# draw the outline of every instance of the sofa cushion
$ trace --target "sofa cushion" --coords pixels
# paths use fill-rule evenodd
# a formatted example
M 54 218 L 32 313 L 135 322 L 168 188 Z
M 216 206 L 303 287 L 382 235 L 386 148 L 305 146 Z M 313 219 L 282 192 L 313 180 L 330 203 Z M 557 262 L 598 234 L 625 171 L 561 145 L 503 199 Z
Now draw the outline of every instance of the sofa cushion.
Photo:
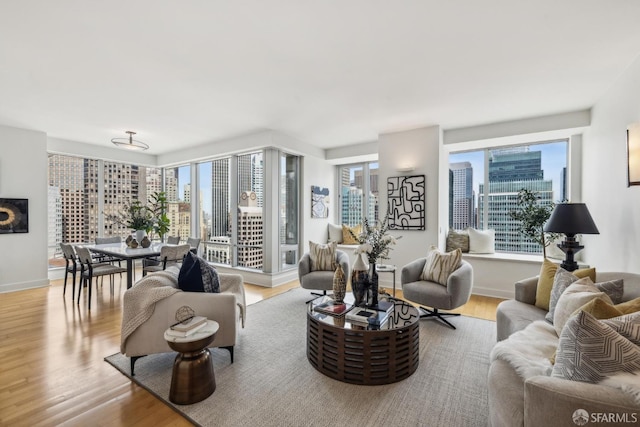
M 216 269 L 204 259 L 196 255 L 191 252 L 187 252 L 181 267 L 178 278 L 178 285 L 181 290 L 188 292 L 201 292 L 220 293 L 220 285 L 218 275 Z
M 640 298 L 635 298 L 637 299 L 622 303 L 613 305 L 602 299 L 596 299 L 591 301 L 578 309 L 589 313 L 599 320 L 608 319 L 640 311 Z
M 446 286 L 449 275 L 459 267 L 461 263 L 462 255 L 461 250 L 457 249 L 448 253 L 444 254 L 439 251 L 437 247 L 431 246 L 429 253 L 428 253 L 424 267 L 420 277 L 420 280 L 430 281 Z
M 494 253 L 495 251 L 495 230 L 491 229 L 485 230 L 479 230 L 472 228 L 467 229 L 469 236 L 469 253 L 485 254 Z
M 587 279 L 592 283 L 591 279 L 591 275 L 595 275 L 595 269 L 588 269 L 578 270 L 573 273 L 571 273 L 559 267 L 557 270 L 549 301 L 549 312 L 546 317 L 546 320 L 552 323 L 556 304 L 562 294 L 572 283 Z
M 598 290 L 593 284 L 581 283 L 574 283 L 569 286 L 560 297 L 554 311 L 553 325 L 559 337 L 566 323 L 576 310 L 592 300 L 600 297 L 611 304 L 610 298 L 605 293 Z
M 467 230 L 460 231 L 451 229 L 448 232 L 446 242 L 446 252 L 450 252 L 456 249 L 460 249 L 464 253 L 469 252 L 469 234 Z
M 329 271 L 327 270 L 335 271 L 335 255 L 337 243 L 333 242 L 326 244 L 315 243 L 310 241 L 309 244 L 310 249 L 309 252 L 310 257 L 311 271 Z
M 342 243 L 348 245 L 356 245 L 360 243 L 356 238 L 361 234 L 362 226 L 359 224 L 355 226 L 351 227 L 343 224 L 342 227 Z
M 640 347 L 621 334 L 621 330 L 632 334 L 637 343 L 640 338 L 640 315 L 629 315 L 619 318 L 615 322 L 607 321 L 600 321 L 588 313 L 581 311 L 577 315 L 572 317 L 567 323 L 561 334 L 555 364 L 552 370 L 552 376 L 577 381 L 596 383 L 615 373 L 640 371 Z
M 538 284 L 536 290 L 536 300 L 535 305 L 552 313 L 553 311 L 551 307 L 556 303 L 558 298 L 570 283 L 563 287 L 555 289 L 556 274 L 561 267 L 545 258 L 543 261 L 539 275 Z M 580 269 L 568 274 L 572 274 L 577 278 L 589 276 L 594 282 L 596 274 L 595 268 L 590 268 L 586 269 Z M 553 313 L 546 319 L 551 322 L 553 318 Z M 562 271 L 567 272 L 563 268 Z M 550 301 L 554 301 L 553 305 Z M 565 281 L 561 284 L 564 285 Z

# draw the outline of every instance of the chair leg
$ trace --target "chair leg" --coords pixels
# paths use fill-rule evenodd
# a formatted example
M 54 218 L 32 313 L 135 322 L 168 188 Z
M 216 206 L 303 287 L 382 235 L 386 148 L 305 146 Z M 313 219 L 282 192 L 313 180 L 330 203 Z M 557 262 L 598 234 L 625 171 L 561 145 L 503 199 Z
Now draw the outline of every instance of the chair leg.
M 229 351 L 230 353 L 230 357 L 232 365 L 234 361 L 234 346 L 223 346 L 225 347 L 220 347 Z
M 92 276 L 89 276 L 88 281 L 88 310 L 92 309 L 91 308 L 92 287 Z
M 63 296 L 65 295 L 66 291 L 67 282 L 67 278 L 69 273 L 67 269 L 65 272 L 64 280 L 63 291 Z
M 450 327 L 455 330 L 457 328 L 442 316 L 458 316 L 461 314 L 459 313 L 440 312 L 437 308 L 431 309 L 426 308 L 422 306 L 419 307 L 426 313 L 420 315 L 420 318 L 434 318 L 437 320 L 439 320 Z

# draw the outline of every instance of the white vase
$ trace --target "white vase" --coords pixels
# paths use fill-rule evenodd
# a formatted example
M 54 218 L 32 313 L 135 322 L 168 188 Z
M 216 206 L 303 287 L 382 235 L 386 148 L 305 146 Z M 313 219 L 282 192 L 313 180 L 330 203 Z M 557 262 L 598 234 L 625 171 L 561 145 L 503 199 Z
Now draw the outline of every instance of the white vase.
M 135 233 L 135 237 L 138 242 L 139 243 L 140 243 L 146 234 L 146 231 L 144 230 L 136 230 Z

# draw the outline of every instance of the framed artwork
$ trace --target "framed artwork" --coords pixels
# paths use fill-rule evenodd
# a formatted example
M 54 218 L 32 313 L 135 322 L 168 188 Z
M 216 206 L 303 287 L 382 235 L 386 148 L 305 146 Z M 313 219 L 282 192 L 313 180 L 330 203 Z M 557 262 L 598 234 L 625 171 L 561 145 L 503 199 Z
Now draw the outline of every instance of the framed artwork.
M 389 228 L 393 230 L 425 230 L 425 197 L 426 182 L 425 175 L 416 175 L 412 176 L 407 176 L 389 177 L 387 181 L 387 189 L 389 220 Z
M 28 199 L 16 199 L 0 198 L 0 234 L 19 233 L 28 233 Z
M 635 123 L 627 127 L 627 167 L 628 187 L 638 185 L 640 185 L 640 123 Z
M 328 218 L 329 212 L 328 206 L 329 204 L 329 188 L 322 188 L 318 186 L 311 186 L 311 218 Z

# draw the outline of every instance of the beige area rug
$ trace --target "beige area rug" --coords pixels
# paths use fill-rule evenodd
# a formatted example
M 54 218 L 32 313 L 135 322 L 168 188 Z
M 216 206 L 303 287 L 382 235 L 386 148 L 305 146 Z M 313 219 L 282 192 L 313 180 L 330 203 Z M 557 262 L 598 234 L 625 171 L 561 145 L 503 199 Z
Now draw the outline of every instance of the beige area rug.
M 235 353 L 235 361 L 232 365 L 227 350 L 212 349 L 217 389 L 208 399 L 192 405 L 173 405 L 168 401 L 172 364 L 175 353 L 151 355 L 137 360 L 134 380 L 194 423 L 204 426 L 423 426 L 484 426 L 488 425 L 487 378 L 490 350 L 496 341 L 495 322 L 461 316 L 452 319 L 458 330 L 453 330 L 433 320 L 422 320 L 420 328 L 420 365 L 412 376 L 398 383 L 379 386 L 362 386 L 343 383 L 324 376 L 310 365 L 306 356 L 306 302 L 309 298 L 309 291 L 298 288 L 247 307 L 247 329 L 241 330 Z M 129 359 L 118 353 L 104 359 L 129 377 Z

